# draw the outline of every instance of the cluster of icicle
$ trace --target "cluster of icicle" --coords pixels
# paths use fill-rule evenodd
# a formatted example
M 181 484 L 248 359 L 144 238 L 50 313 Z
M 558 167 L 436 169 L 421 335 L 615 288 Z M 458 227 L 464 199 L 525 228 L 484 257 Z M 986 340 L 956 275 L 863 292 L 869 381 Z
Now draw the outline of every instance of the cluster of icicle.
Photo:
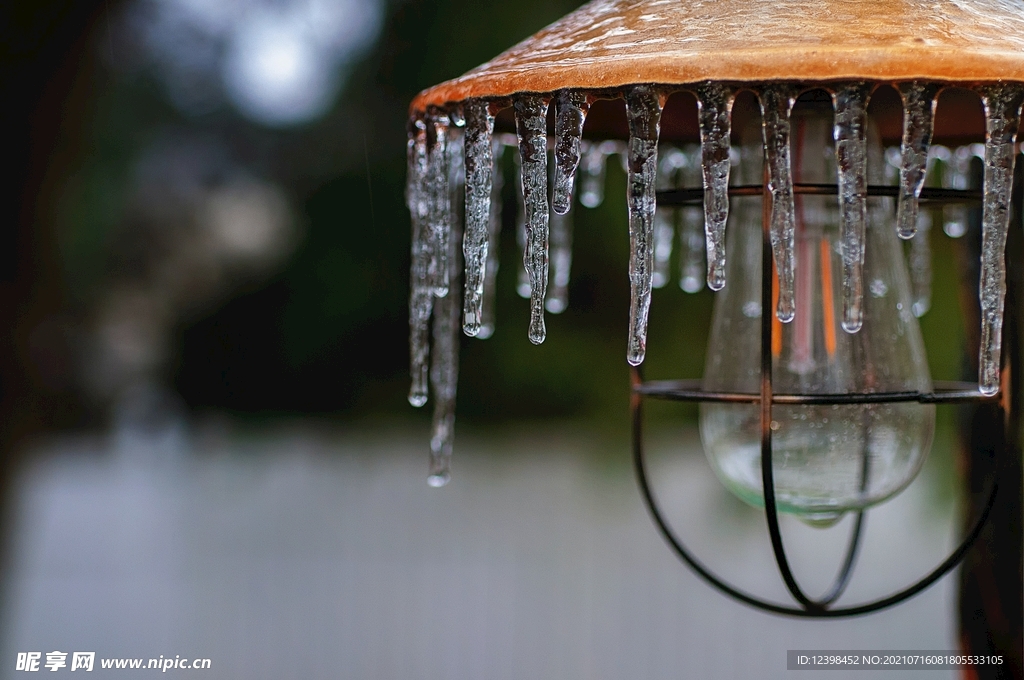
M 644 360 L 651 291 L 667 282 L 674 216 L 656 212 L 656 189 L 699 179 L 704 188 L 703 221 L 684 210 L 680 286 L 691 293 L 701 289 L 701 278 L 716 292 L 725 286 L 725 232 L 729 211 L 731 109 L 739 88 L 715 82 L 691 87 L 698 101 L 700 144 L 697 149 L 659 151 L 660 116 L 670 89 L 640 84 L 624 90 L 629 141 L 589 143 L 581 138 L 591 99 L 581 91 L 561 91 L 552 96 L 525 94 L 513 97 L 516 135 L 494 135 L 494 116 L 500 104 L 473 99 L 447 111 L 435 109 L 411 121 L 408 148 L 407 203 L 413 220 L 410 312 L 411 404 L 422 407 L 431 391 L 435 402 L 429 483 L 440 487 L 449 481 L 458 362 L 458 329 L 473 337 L 488 338 L 494 330 L 493 306 L 502 177 L 496 159 L 506 144 L 518 147 L 519 240 L 524 260 L 518 291 L 530 300 L 529 340 L 537 345 L 545 340 L 545 310 L 556 314 L 565 308 L 571 255 L 571 211 L 576 173 L 580 171 L 580 203 L 593 208 L 602 201 L 606 158 L 619 153 L 627 176 L 630 302 L 627 361 L 636 366 Z M 982 222 L 980 392 L 993 395 L 999 389 L 1006 244 L 1016 143 L 1024 86 L 1004 83 L 978 86 L 986 117 L 986 144 L 951 150 L 930 144 L 939 84 L 914 82 L 898 84 L 905 108 L 902 146 L 886 154 L 898 184 L 897 232 L 905 240 L 930 227 L 930 214 L 917 209 L 930 161 L 941 160 L 947 170 L 942 185 L 966 189 L 970 159 L 980 155 L 984 166 L 984 197 Z M 862 326 L 863 269 L 867 196 L 867 107 L 874 83 L 855 82 L 832 87 L 842 263 L 842 327 L 855 334 Z M 770 83 L 754 88 L 761 105 L 768 192 L 771 196 L 770 241 L 779 281 L 777 316 L 784 324 L 794 319 L 795 209 L 790 157 L 790 115 L 801 89 L 789 83 Z M 911 267 L 915 288 L 914 313 L 923 315 L 930 302 L 930 258 L 926 238 L 917 238 L 911 248 Z M 966 212 L 962 206 L 948 206 L 944 215 L 945 233 L 957 237 L 966 231 Z M 554 104 L 555 134 L 551 144 L 547 135 L 548 108 Z M 555 163 L 549 173 L 549 149 Z M 706 258 L 706 278 L 699 275 Z

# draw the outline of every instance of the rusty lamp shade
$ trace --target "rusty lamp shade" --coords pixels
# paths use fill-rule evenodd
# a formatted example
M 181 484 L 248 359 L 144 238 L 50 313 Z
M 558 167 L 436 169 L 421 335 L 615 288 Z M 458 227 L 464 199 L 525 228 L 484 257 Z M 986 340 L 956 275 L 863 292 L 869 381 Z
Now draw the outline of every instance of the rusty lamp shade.
M 998 470 L 993 470 L 986 503 L 949 557 L 917 582 L 887 597 L 856 605 L 834 607 L 848 582 L 860 542 L 864 506 L 859 506 L 842 568 L 827 596 L 813 600 L 797 584 L 785 554 L 777 516 L 783 503 L 773 462 L 773 409 L 821 406 L 834 408 L 988 402 L 1006 410 L 1007 429 L 1019 422 L 1005 381 L 1016 358 L 1004 349 L 1003 309 L 1006 290 L 1006 247 L 1024 82 L 1024 11 L 1005 0 L 954 1 L 792 0 L 595 0 L 481 66 L 420 93 L 410 105 L 408 202 L 413 224 L 410 318 L 412 388 L 409 401 L 418 407 L 434 396 L 430 481 L 437 487 L 449 481 L 460 332 L 484 338 L 491 333 L 488 287 L 494 285 L 488 245 L 494 238 L 495 152 L 504 144 L 517 147 L 524 244 L 523 290 L 531 299 L 530 341 L 543 342 L 550 245 L 555 246 L 554 223 L 574 205 L 575 177 L 597 147 L 622 154 L 628 178 L 631 302 L 627 360 L 633 367 L 634 460 L 642 494 L 659 529 L 678 556 L 713 586 L 747 604 L 776 613 L 808 617 L 840 617 L 880 610 L 914 596 L 954 568 L 980 534 L 995 499 Z M 880 197 L 896 198 L 897 210 L 886 217 L 893 234 L 911 240 L 919 222 L 919 202 L 982 204 L 978 383 L 887 383 L 876 379 L 847 390 L 788 391 L 778 380 L 781 338 L 799 325 L 802 300 L 794 292 L 802 267 L 797 251 L 800 204 L 813 196 L 835 196 L 837 304 L 839 339 L 862 337 L 871 320 L 865 311 L 865 243 Z M 765 601 L 721 580 L 688 550 L 664 518 L 648 481 L 642 437 L 642 402 L 648 398 L 745 405 L 755 413 L 760 490 L 778 568 L 796 605 Z M 761 273 L 754 335 L 759 335 L 756 381 L 752 389 L 712 388 L 714 380 L 643 381 L 640 373 L 656 264 L 656 209 L 703 204 L 707 287 L 720 292 L 726 287 L 726 228 L 734 202 L 742 196 L 761 197 L 758 263 Z M 826 104 L 834 181 L 816 182 L 800 178 L 796 106 Z M 985 170 L 981 188 L 925 186 L 932 147 L 971 140 Z M 663 181 L 658 145 L 698 143 L 693 185 L 679 188 Z M 754 122 L 760 131 L 753 182 L 738 182 L 733 134 Z M 872 179 L 867 164 L 877 140 L 897 145 L 889 184 Z M 689 113 L 664 104 L 676 93 L 688 93 Z M 831 261 L 829 248 L 822 247 L 822 268 Z M 1021 266 L 1019 253 L 1010 253 L 1013 267 Z

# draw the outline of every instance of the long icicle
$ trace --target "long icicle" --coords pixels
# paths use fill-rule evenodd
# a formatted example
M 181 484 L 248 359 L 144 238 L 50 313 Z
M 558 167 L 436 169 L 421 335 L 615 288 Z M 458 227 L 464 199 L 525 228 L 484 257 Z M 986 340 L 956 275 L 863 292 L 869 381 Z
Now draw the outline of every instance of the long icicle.
M 423 406 L 428 398 L 429 344 L 430 320 L 433 307 L 434 291 L 428 273 L 431 251 L 429 227 L 427 222 L 428 202 L 426 181 L 428 164 L 426 126 L 418 119 L 411 128 L 409 137 L 406 198 L 411 217 L 412 230 L 409 315 L 410 331 L 410 369 L 411 383 L 408 400 L 415 407 Z
M 787 83 L 765 85 L 760 92 L 763 137 L 768 169 L 768 190 L 772 197 L 770 231 L 773 254 L 779 281 L 779 291 L 776 316 L 783 323 L 791 322 L 795 315 L 794 292 L 795 244 L 795 210 L 790 157 L 790 115 L 799 90 L 795 85 Z
M 859 331 L 863 323 L 863 269 L 865 245 L 867 190 L 867 107 L 872 85 L 859 82 L 840 86 L 833 95 L 835 109 L 834 122 L 834 135 L 838 179 L 840 218 L 840 239 L 843 264 L 842 286 L 843 290 L 843 314 L 842 327 L 848 334 Z
M 463 329 L 466 335 L 477 336 L 481 330 L 484 286 L 488 261 L 490 209 L 493 177 L 493 160 L 492 138 L 494 119 L 487 101 L 475 100 L 463 105 L 466 120 L 465 133 L 465 230 L 463 244 L 463 254 L 465 262 L 465 292 Z
M 460 282 L 461 264 L 457 244 L 461 235 L 457 221 L 452 227 L 449 255 L 451 262 L 449 285 L 449 294 L 435 302 L 433 330 L 433 347 L 430 380 L 434 399 L 428 483 L 434 487 L 445 486 L 450 480 L 450 463 L 453 446 L 456 396 L 458 375 L 459 347 Z
M 980 290 L 981 324 L 979 367 L 979 388 L 982 393 L 990 395 L 998 392 L 1000 385 L 1001 347 L 1004 303 L 1006 286 L 1005 250 L 1008 228 L 1015 156 L 1015 144 L 1024 92 L 1022 86 L 1014 84 L 999 84 L 980 88 L 986 116 L 986 134 L 984 168 L 984 186 Z
M 499 265 L 499 246 L 503 206 L 502 195 L 504 180 L 501 161 L 504 151 L 504 145 L 495 139 L 492 143 L 493 152 L 492 197 L 489 210 L 488 231 L 488 250 L 483 292 L 480 329 L 476 337 L 480 339 L 487 339 L 493 335 L 495 328 L 495 297 L 497 276 Z
M 721 290 L 725 284 L 725 230 L 728 219 L 729 203 L 728 191 L 730 167 L 731 112 L 735 94 L 733 88 L 716 82 L 709 82 L 696 87 L 702 157 L 706 248 L 707 254 L 707 285 L 712 290 Z
M 544 305 L 548 274 L 548 230 L 549 210 L 547 190 L 548 179 L 547 168 L 547 100 L 537 95 L 523 95 L 516 98 L 514 105 L 520 155 L 522 163 L 521 180 L 525 209 L 527 238 L 524 259 L 524 265 L 529 275 L 531 291 L 531 316 L 528 337 L 533 344 L 540 344 L 545 340 Z
M 564 90 L 559 92 L 555 100 L 556 111 L 555 115 L 554 182 L 552 194 L 552 211 L 559 215 L 565 215 L 571 209 L 574 176 L 580 161 L 581 153 L 581 141 L 584 124 L 589 108 L 586 95 L 580 91 Z
M 911 239 L 916 232 L 919 197 L 925 181 L 929 149 L 933 132 L 934 114 L 940 85 L 935 83 L 923 83 L 915 81 L 900 84 L 899 88 L 903 101 L 904 111 L 899 190 L 897 217 L 897 229 L 901 239 Z
M 629 217 L 630 252 L 629 275 L 631 286 L 631 297 L 627 362 L 635 367 L 644 361 L 653 272 L 653 224 L 656 207 L 655 187 L 657 167 L 657 147 L 659 138 L 662 103 L 660 94 L 650 86 L 641 85 L 629 89 L 625 96 L 629 133 L 628 160 L 627 201 Z
M 427 195 L 427 220 L 431 253 L 428 268 L 428 277 L 436 297 L 443 297 L 447 295 L 449 282 L 448 267 L 448 244 L 450 237 L 450 222 L 449 159 L 447 147 L 449 120 L 446 114 L 434 112 L 427 118 L 427 173 L 426 177 Z

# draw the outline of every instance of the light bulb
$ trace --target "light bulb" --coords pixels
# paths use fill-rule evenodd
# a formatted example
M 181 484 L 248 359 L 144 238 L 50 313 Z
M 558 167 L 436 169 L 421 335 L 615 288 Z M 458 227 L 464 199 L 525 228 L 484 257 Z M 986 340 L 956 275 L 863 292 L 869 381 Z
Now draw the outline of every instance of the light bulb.
M 727 286 L 716 294 L 703 389 L 757 394 L 760 389 L 761 313 L 772 313 L 773 390 L 777 394 L 840 394 L 853 392 L 930 391 L 931 383 L 917 320 L 912 312 L 909 285 L 902 245 L 897 238 L 893 199 L 870 197 L 865 238 L 863 326 L 854 334 L 842 329 L 841 273 L 837 200 L 835 196 L 796 195 L 795 317 L 790 323 L 780 324 L 773 310 L 761 310 L 761 197 L 735 197 L 727 230 Z M 792 514 L 812 525 L 829 526 L 846 512 L 859 510 L 895 495 L 917 475 L 930 447 L 934 430 L 934 406 L 914 402 L 857 405 L 773 405 L 772 430 L 774 486 L 779 511 Z M 760 412 L 757 404 L 701 403 L 700 430 L 708 460 L 725 486 L 750 505 L 763 506 Z M 798 102 L 792 116 L 791 158 L 794 182 L 836 184 L 832 110 L 828 104 Z M 753 126 L 743 132 L 738 180 L 740 184 L 762 184 L 763 154 L 759 127 Z M 868 184 L 881 184 L 882 148 L 874 129 L 869 129 Z

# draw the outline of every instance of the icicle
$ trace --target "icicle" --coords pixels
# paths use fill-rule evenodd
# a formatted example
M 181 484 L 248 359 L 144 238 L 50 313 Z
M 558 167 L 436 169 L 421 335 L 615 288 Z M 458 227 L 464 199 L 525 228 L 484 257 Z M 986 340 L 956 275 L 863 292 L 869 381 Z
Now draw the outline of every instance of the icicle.
M 932 139 L 934 113 L 940 84 L 922 82 L 901 83 L 899 88 L 903 101 L 904 112 L 899 191 L 897 215 L 897 228 L 901 239 L 913 238 L 917 225 L 918 201 L 925 180 L 929 148 Z
M 932 224 L 932 215 L 928 210 L 920 212 L 917 217 L 916 234 L 910 245 L 910 264 L 913 298 L 911 309 L 915 317 L 921 317 L 930 309 L 931 299 L 931 259 L 930 232 Z
M 662 288 L 668 283 L 670 276 L 670 262 L 678 210 L 673 206 L 657 206 L 655 214 L 654 229 L 654 260 L 652 282 L 653 288 Z M 659 191 L 677 188 L 677 172 L 685 162 L 685 158 L 680 150 L 673 147 L 662 146 L 659 155 L 656 185 Z
M 596 208 L 603 202 L 606 166 L 607 157 L 602 144 L 597 143 L 583 142 L 581 146 L 583 155 L 580 169 L 582 173 L 581 179 L 580 196 L 580 203 L 589 208 Z
M 563 90 L 556 97 L 555 134 L 555 147 L 554 151 L 555 165 L 552 199 L 552 211 L 560 216 L 569 212 L 572 202 L 572 194 L 574 174 L 580 161 L 582 132 L 589 105 L 585 94 L 578 91 Z
M 447 147 L 449 120 L 445 114 L 435 113 L 427 119 L 427 148 L 428 148 L 426 185 L 427 201 L 427 222 L 429 233 L 431 257 L 428 267 L 428 277 L 436 297 L 444 297 L 448 292 L 448 248 L 450 221 L 449 158 Z
M 449 253 L 451 263 L 448 295 L 434 302 L 433 345 L 430 379 L 434 402 L 428 483 L 434 487 L 444 486 L 450 479 L 450 462 L 453 446 L 459 351 L 460 281 L 461 264 L 457 245 L 461 236 L 459 225 L 455 223 L 452 228 Z
M 427 177 L 428 165 L 426 128 L 421 121 L 417 121 L 416 126 L 410 133 L 408 148 L 407 188 L 406 197 L 411 216 L 412 230 L 409 321 L 410 325 L 410 364 L 411 384 L 408 400 L 415 407 L 424 406 L 428 397 L 429 332 L 434 295 L 428 272 L 432 252 L 427 218 L 428 214 Z
M 493 161 L 492 138 L 494 118 L 486 101 L 475 100 L 465 103 L 464 110 L 466 119 L 465 136 L 465 232 L 463 244 L 463 253 L 465 261 L 465 290 L 463 331 L 470 336 L 478 336 L 481 326 L 484 283 L 488 261 L 490 208 L 493 176 Z
M 548 102 L 542 97 L 535 95 L 522 95 L 514 101 L 520 156 L 522 161 L 521 178 L 525 208 L 527 238 L 524 265 L 529 275 L 531 290 L 531 318 L 528 336 L 531 342 L 538 345 L 545 340 L 544 305 L 548 274 L 548 229 L 549 211 L 547 189 L 547 125 L 546 121 Z
M 725 286 L 725 231 L 728 218 L 729 204 L 728 190 L 730 167 L 731 112 L 734 99 L 734 89 L 721 83 L 710 82 L 697 86 L 697 92 L 702 159 L 704 194 L 704 206 L 707 260 L 707 283 L 709 288 L 716 291 Z
M 499 247 L 502 213 L 502 191 L 504 183 L 501 162 L 505 146 L 499 140 L 493 140 L 492 145 L 493 152 L 492 197 L 490 204 L 488 226 L 488 241 L 487 260 L 483 288 L 483 294 L 481 310 L 481 324 L 476 337 L 480 339 L 486 339 L 492 336 L 495 328 L 494 313 L 496 282 L 499 264 Z
M 979 368 L 979 388 L 983 394 L 995 394 L 1000 388 L 1001 347 L 1004 301 L 1006 290 L 1005 247 L 1007 237 L 1015 155 L 1015 144 L 1024 92 L 1023 86 L 1012 84 L 999 84 L 980 88 L 986 115 L 986 129 L 980 295 L 982 326 L 981 330 Z
M 838 173 L 840 220 L 840 239 L 843 264 L 842 286 L 843 290 L 843 329 L 850 334 L 859 331 L 863 322 L 863 272 L 867 194 L 867 156 L 866 127 L 867 105 L 872 86 L 866 83 L 854 83 L 837 88 L 833 96 L 835 109 L 834 128 L 835 150 Z
M 799 89 L 791 84 L 779 83 L 764 86 L 760 93 L 763 135 L 768 169 L 768 189 L 772 196 L 770 229 L 773 254 L 779 281 L 779 293 L 776 317 L 785 324 L 794 318 L 795 211 L 790 158 L 790 115 Z
M 563 312 L 568 307 L 568 288 L 570 277 L 572 254 L 573 211 L 571 206 L 569 212 L 561 216 L 553 211 L 550 218 L 551 254 L 551 284 L 548 290 L 545 305 L 546 311 L 556 314 Z
M 646 345 L 647 326 L 651 294 L 653 254 L 653 220 L 656 206 L 655 187 L 657 164 L 657 153 L 662 105 L 659 93 L 649 86 L 640 85 L 629 89 L 625 96 L 629 133 L 628 158 L 627 201 L 629 218 L 630 252 L 629 274 L 631 285 L 630 322 L 627 361 L 635 366 L 643 362 Z
M 522 162 L 519 153 L 514 155 L 515 159 L 516 179 L 515 184 L 517 201 L 516 224 L 516 239 L 523 261 L 523 266 L 518 268 L 516 290 L 518 295 L 526 300 L 531 298 L 531 286 L 527 262 L 528 252 L 527 241 L 526 208 L 523 194 L 522 169 Z

